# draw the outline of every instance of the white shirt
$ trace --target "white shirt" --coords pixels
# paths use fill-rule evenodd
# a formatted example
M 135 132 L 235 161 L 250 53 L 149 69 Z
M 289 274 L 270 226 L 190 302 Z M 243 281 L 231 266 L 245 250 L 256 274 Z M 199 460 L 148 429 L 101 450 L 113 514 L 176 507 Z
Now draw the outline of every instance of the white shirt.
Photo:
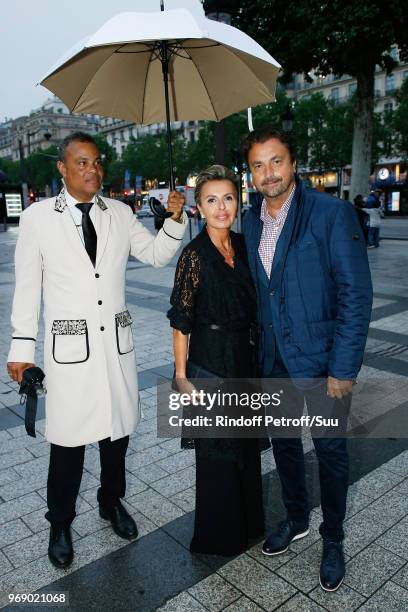
M 84 242 L 83 236 L 82 223 L 82 212 L 75 206 L 79 203 L 68 191 L 65 187 L 65 197 L 68 209 L 80 235 L 82 242 Z M 96 222 L 96 212 L 95 208 L 96 204 L 96 195 L 94 195 L 92 199 L 88 200 L 94 204 L 92 207 L 89 214 L 92 222 L 95 228 L 96 233 L 98 236 L 98 228 Z
M 369 226 L 373 228 L 377 227 L 377 228 L 381 226 L 381 219 L 380 208 L 363 208 L 363 211 L 367 213 L 370 217 L 369 222 Z
M 270 278 L 274 256 L 278 240 L 282 231 L 284 225 L 295 193 L 296 185 L 294 184 L 287 199 L 283 204 L 276 217 L 272 217 L 268 212 L 266 200 L 263 200 L 261 210 L 261 215 L 260 217 L 263 222 L 263 228 L 261 238 L 258 249 L 259 254 L 268 278 Z

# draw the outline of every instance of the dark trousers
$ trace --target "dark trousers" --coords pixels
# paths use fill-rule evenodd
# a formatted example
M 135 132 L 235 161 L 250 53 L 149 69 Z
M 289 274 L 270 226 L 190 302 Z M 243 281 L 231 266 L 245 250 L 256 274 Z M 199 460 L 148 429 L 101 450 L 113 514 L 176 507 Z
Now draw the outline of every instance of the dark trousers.
M 320 534 L 324 538 L 340 542 L 344 538 L 343 523 L 345 517 L 349 470 L 349 464 L 346 439 L 337 437 L 314 437 L 312 431 L 313 441 L 318 461 L 323 522 L 320 526 Z M 289 519 L 296 523 L 300 530 L 306 529 L 309 522 L 309 506 L 305 475 L 305 463 L 302 442 L 300 437 L 293 438 L 273 437 L 272 442 L 274 456 L 281 483 L 283 500 Z M 303 392 L 292 385 L 291 398 L 291 415 L 302 415 L 305 396 L 308 408 L 308 414 L 318 414 L 321 410 L 326 398 L 326 387 L 321 386 Z M 278 354 L 274 369 L 267 378 L 288 378 L 287 372 Z M 351 395 L 341 400 L 340 412 L 344 414 L 351 401 Z M 333 406 L 339 405 L 336 400 Z
M 379 227 L 369 227 L 368 238 L 368 245 L 371 246 L 379 247 L 380 243 L 379 241 L 380 229 Z
M 75 506 L 82 478 L 85 450 L 85 446 L 67 447 L 51 444 L 50 459 L 47 487 L 47 499 L 48 511 L 45 516 L 50 523 L 55 526 L 70 526 L 76 515 Z M 126 485 L 125 474 L 125 458 L 129 440 L 129 436 L 113 441 L 109 438 L 99 441 L 101 472 L 100 478 L 101 486 L 98 490 L 97 497 L 99 504 L 107 508 L 114 506 L 125 494 Z
M 264 519 L 262 495 L 261 463 L 258 440 L 242 439 L 243 466 L 239 465 L 237 461 L 202 457 L 202 453 L 208 440 L 201 439 L 200 451 L 196 450 L 196 501 L 194 533 L 190 546 L 190 551 L 207 554 L 232 555 L 241 553 L 247 548 L 249 538 L 260 537 L 264 531 Z

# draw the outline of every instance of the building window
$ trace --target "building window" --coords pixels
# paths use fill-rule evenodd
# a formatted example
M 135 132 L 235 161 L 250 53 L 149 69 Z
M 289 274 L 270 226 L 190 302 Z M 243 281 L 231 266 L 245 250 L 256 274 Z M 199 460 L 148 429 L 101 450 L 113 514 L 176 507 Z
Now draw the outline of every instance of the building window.
M 194 132 L 191 131 L 190 134 L 190 141 L 191 143 L 195 142 L 195 136 Z
M 392 92 L 394 90 L 395 86 L 395 78 L 393 74 L 389 74 L 391 75 L 386 76 L 386 93 L 388 94 Z
M 338 102 L 339 100 L 339 88 L 335 87 L 337 88 L 332 88 L 331 91 L 330 95 L 331 99 L 335 102 Z
M 357 86 L 357 84 L 355 83 L 350 83 L 348 87 L 348 93 L 349 97 L 354 96 L 352 95 L 356 92 Z
M 392 111 L 393 109 L 393 103 L 391 102 L 389 102 L 384 104 L 384 111 Z
M 408 79 L 408 70 L 405 70 L 403 73 L 403 80 Z

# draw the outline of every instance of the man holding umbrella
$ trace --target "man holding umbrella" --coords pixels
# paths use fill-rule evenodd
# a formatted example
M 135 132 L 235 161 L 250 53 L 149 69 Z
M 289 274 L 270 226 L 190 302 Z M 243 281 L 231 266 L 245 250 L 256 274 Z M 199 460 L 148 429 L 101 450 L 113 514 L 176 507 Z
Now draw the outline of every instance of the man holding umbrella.
M 70 444 L 53 439 L 54 444 L 74 446 L 109 437 L 116 442 L 133 430 L 134 420 L 129 428 L 127 409 L 137 401 L 134 379 L 134 365 L 130 329 L 131 320 L 124 304 L 124 273 L 129 251 L 143 261 L 164 266 L 174 254 L 186 227 L 176 222 L 182 206 L 180 196 L 172 192 L 168 209 L 174 218 L 165 220 L 156 240 L 132 219 L 131 211 L 98 198 L 92 209 L 101 223 L 96 256 L 95 276 L 86 277 L 83 269 L 76 277 L 72 269 L 81 252 L 81 262 L 89 271 L 90 257 L 85 264 L 83 243 L 72 230 L 69 213 L 74 211 L 75 203 L 58 198 L 54 212 L 45 215 L 46 205 L 34 206 L 35 214 L 23 214 L 22 233 L 26 238 L 19 241 L 18 258 L 28 271 L 20 284 L 15 312 L 20 314 L 15 336 L 33 338 L 35 334 L 34 313 L 27 317 L 22 314 L 24 285 L 31 287 L 30 275 L 37 278 L 36 291 L 32 290 L 32 299 L 38 304 L 40 288 L 39 280 L 44 273 L 44 298 L 51 293 L 50 278 L 55 281 L 51 298 L 46 304 L 45 313 L 49 327 L 46 339 L 46 357 L 48 361 L 48 406 L 55 395 L 55 387 L 50 375 L 50 368 L 68 372 L 58 380 L 69 393 L 62 392 L 67 411 L 66 424 L 76 423 Z M 217 121 L 244 108 L 273 101 L 280 64 L 252 39 L 233 27 L 207 19 L 202 10 L 191 12 L 184 8 L 166 10 L 162 0 L 158 12 L 127 12 L 114 16 L 88 37 L 73 47 L 49 70 L 40 83 L 59 97 L 72 112 L 99 114 L 140 124 L 165 123 L 168 147 L 170 185 L 174 192 L 175 181 L 172 150 L 171 122 L 196 119 Z M 9 361 L 32 363 L 34 350 L 17 350 L 31 340 L 14 340 Z M 83 400 L 86 389 L 88 403 L 93 396 L 89 391 L 91 387 L 96 399 L 92 404 L 100 426 L 98 432 L 90 431 L 89 407 L 84 411 Z M 48 414 L 47 435 L 61 430 L 61 409 Z M 111 378 L 119 381 L 120 393 L 111 398 Z M 78 387 L 84 391 L 77 402 L 65 402 L 66 395 L 78 394 Z M 69 239 L 74 254 L 68 256 L 60 248 Z M 109 327 L 101 307 L 109 306 L 108 319 L 116 322 Z M 94 184 L 93 191 L 79 202 L 89 202 L 99 188 Z M 60 169 L 68 180 L 67 161 L 62 160 Z M 29 260 L 25 243 L 39 256 Z M 89 309 L 80 313 L 82 301 L 87 295 Z M 68 279 L 77 291 L 62 291 Z M 88 216 L 85 210 L 82 225 L 88 226 Z M 21 378 L 22 363 L 13 375 Z M 61 311 L 52 304 L 58 299 L 62 305 Z M 38 223 L 34 232 L 30 222 L 38 218 Z M 79 483 L 69 499 L 75 499 Z M 58 216 L 65 221 L 56 227 Z M 246 88 L 238 86 L 245 79 Z M 97 165 L 94 150 L 92 163 Z M 109 412 L 115 400 L 117 407 Z M 67 280 L 67 269 L 72 271 Z
M 15 260 L 16 282 L 12 314 L 13 336 L 7 366 L 13 380 L 21 382 L 24 370 L 33 365 L 41 298 L 43 293 L 45 328 L 44 359 L 46 379 L 46 438 L 51 444 L 47 492 L 48 511 L 46 517 L 51 524 L 48 554 L 51 561 L 57 567 L 69 567 L 73 558 L 70 526 L 75 516 L 75 505 L 81 481 L 86 444 L 99 442 L 101 466 L 101 484 L 97 495 L 101 517 L 110 521 L 114 530 L 120 537 L 131 539 L 137 536 L 137 526 L 120 501 L 125 495 L 125 457 L 129 439 L 140 419 L 138 387 L 130 314 L 125 305 L 125 273 L 129 255 L 156 267 L 168 264 L 181 244 L 186 225 L 182 194 L 174 191 L 169 195 L 167 212 L 171 214 L 156 237 L 143 227 L 125 204 L 99 196 L 103 175 L 101 156 L 92 137 L 83 133 L 75 133 L 65 139 L 61 146 L 58 168 L 64 180 L 64 187 L 59 196 L 33 204 L 21 217 Z

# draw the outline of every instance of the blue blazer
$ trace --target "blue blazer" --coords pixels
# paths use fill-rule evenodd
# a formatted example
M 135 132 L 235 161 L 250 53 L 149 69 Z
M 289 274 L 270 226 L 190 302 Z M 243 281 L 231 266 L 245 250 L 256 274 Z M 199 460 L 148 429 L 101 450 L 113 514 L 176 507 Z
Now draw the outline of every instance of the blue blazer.
M 296 179 L 296 190 L 285 224 L 277 244 L 270 280 L 259 273 L 258 248 L 264 223 L 260 220 L 261 204 L 255 204 L 245 215 L 244 228 L 249 264 L 258 294 L 258 317 L 261 328 L 272 327 L 275 338 L 287 370 L 292 378 L 309 378 L 333 376 L 339 379 L 355 379 L 361 367 L 371 314 L 372 302 L 372 285 L 365 243 L 355 210 L 350 203 L 305 187 L 301 180 Z M 261 347 L 261 361 L 264 352 Z

